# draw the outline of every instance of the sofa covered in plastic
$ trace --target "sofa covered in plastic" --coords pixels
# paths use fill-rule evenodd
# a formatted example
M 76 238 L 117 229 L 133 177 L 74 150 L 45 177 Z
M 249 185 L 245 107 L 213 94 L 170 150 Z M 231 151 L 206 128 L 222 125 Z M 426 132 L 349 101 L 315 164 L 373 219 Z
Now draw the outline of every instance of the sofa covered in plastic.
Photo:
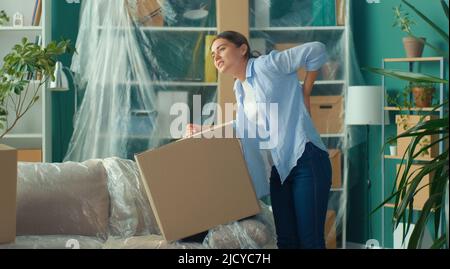
M 169 243 L 163 239 L 149 204 L 135 161 L 115 158 L 89 160 L 81 163 L 74 162 L 56 163 L 18 163 L 17 206 L 17 235 L 14 243 L 0 244 L 0 248 L 57 248 L 106 249 L 141 248 L 150 249 L 181 248 L 185 249 L 198 248 L 224 248 L 228 249 L 245 248 L 276 248 L 275 235 L 272 213 L 269 207 L 261 202 L 262 211 L 259 215 L 242 220 L 224 224 L 210 229 L 202 242 L 191 242 L 183 240 Z

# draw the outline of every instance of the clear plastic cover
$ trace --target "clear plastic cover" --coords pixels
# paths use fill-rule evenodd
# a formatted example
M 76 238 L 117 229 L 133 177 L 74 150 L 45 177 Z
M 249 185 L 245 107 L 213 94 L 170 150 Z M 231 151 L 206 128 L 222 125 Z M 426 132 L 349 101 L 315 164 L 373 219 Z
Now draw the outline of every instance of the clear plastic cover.
M 89 160 L 81 163 L 74 162 L 56 163 L 18 163 L 17 226 L 17 237 L 14 243 L 0 245 L 0 248 L 188 248 L 273 248 L 275 244 L 275 234 L 272 214 L 269 207 L 261 202 L 262 213 L 252 217 L 211 228 L 203 242 L 191 242 L 184 240 L 169 243 L 164 240 L 161 234 L 144 189 L 136 163 L 130 160 L 115 158 Z

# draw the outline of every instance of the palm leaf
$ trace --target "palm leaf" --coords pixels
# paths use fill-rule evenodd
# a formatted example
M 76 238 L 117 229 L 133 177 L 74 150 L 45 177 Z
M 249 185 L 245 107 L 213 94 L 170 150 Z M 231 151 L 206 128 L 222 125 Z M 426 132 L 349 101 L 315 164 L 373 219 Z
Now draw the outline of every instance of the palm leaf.
M 380 68 L 367 67 L 361 69 L 369 71 L 382 75 L 412 82 L 422 82 L 439 83 L 443 83 L 448 84 L 448 80 L 446 80 L 433 76 L 425 74 L 411 72 L 407 72 L 395 70 L 384 69 Z
M 405 0 L 402 0 L 402 2 L 408 6 L 420 17 L 426 22 L 440 35 L 444 38 L 447 43 L 449 42 L 449 35 L 443 30 L 439 27 L 433 22 L 425 15 L 417 9 L 412 5 Z
M 422 239 L 423 238 L 423 234 L 426 228 L 426 224 L 430 214 L 433 204 L 438 200 L 442 198 L 437 195 L 433 196 L 430 196 L 424 206 L 417 222 L 415 225 L 414 229 L 409 240 L 408 247 L 409 248 L 413 248 L 415 249 L 419 247 Z
M 444 0 L 440 0 L 442 7 L 447 18 L 448 20 L 449 18 L 449 8 Z

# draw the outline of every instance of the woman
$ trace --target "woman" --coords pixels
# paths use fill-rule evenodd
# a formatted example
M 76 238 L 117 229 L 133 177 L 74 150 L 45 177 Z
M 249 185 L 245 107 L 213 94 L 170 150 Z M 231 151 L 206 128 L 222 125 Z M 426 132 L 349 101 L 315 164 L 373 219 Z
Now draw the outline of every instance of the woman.
M 283 51 L 273 51 L 269 54 L 255 58 L 251 55 L 248 40 L 241 34 L 230 30 L 219 34 L 212 43 L 211 50 L 215 66 L 220 73 L 232 75 L 236 79 L 234 87 L 237 103 L 237 119 L 234 123 L 235 129 L 244 131 L 237 132 L 241 140 L 244 154 L 258 197 L 270 194 L 277 236 L 277 244 L 279 248 L 325 248 L 324 229 L 328 199 L 331 183 L 331 166 L 327 149 L 313 125 L 310 115 L 310 95 L 320 67 L 328 60 L 324 44 L 317 42 L 308 43 Z M 262 148 L 260 143 L 263 139 L 258 136 L 252 139 L 248 135 L 251 124 L 256 122 L 257 127 L 269 122 L 269 136 L 277 136 L 276 143 L 271 147 Z M 263 113 L 256 111 L 260 104 L 270 104 L 277 104 L 277 113 Z M 297 72 L 300 67 L 307 71 L 303 86 L 298 82 Z M 190 125 L 187 133 L 199 132 L 200 126 Z

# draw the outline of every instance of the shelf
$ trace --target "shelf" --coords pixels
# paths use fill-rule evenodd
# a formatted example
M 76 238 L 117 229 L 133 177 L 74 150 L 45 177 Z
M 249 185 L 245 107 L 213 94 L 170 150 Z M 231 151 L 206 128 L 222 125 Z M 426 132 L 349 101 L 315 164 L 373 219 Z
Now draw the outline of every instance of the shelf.
M 409 108 L 403 108 L 401 109 L 397 107 L 384 107 L 384 110 L 389 111 L 433 111 L 434 108 L 430 107 L 425 107 L 421 108 L 417 107 Z M 440 107 L 439 109 L 435 109 L 436 112 L 440 111 L 441 109 Z
M 213 87 L 217 87 L 219 83 L 215 82 L 194 82 L 188 81 L 190 82 L 176 81 L 160 81 L 156 82 L 156 81 L 151 83 L 152 85 L 161 86 L 168 86 L 189 87 L 200 86 Z
M 179 27 L 149 26 L 142 26 L 137 28 L 141 29 L 139 30 L 153 32 L 151 31 L 162 32 L 217 32 L 217 28 L 213 27 Z M 104 30 L 105 29 L 119 30 L 132 29 L 133 27 L 134 26 L 126 27 L 113 27 L 107 28 L 103 26 L 99 26 L 98 29 Z
M 316 80 L 314 83 L 314 85 L 330 85 L 345 84 L 345 80 Z M 299 80 L 300 83 L 303 83 L 303 81 Z
M 336 138 L 341 137 L 345 137 L 345 134 L 343 133 L 339 133 L 335 134 L 320 134 L 320 137 L 327 138 L 338 137 Z
M 5 135 L 1 140 L 0 138 L 0 143 L 3 143 L 8 145 L 17 149 L 38 149 L 42 148 L 43 142 L 43 138 L 42 134 L 36 133 L 38 134 L 9 134 Z
M 394 159 L 401 160 L 402 158 L 401 156 L 385 155 L 384 154 L 384 158 L 387 159 Z M 430 161 L 434 159 L 431 158 L 418 157 L 413 160 L 415 161 Z
M 342 188 L 331 188 L 330 191 L 333 192 L 340 192 L 345 190 L 341 187 Z
M 443 57 L 417 57 L 415 58 L 387 58 L 383 59 L 385 63 L 386 62 L 426 62 L 439 61 L 443 60 Z
M 252 27 L 251 26 L 250 31 L 263 31 L 267 32 L 270 31 L 341 31 L 345 30 L 345 26 L 301 26 L 299 27 Z
M 0 27 L 0 31 L 42 31 L 42 27 L 40 26 L 30 26 L 16 27 L 9 26 L 5 27 Z
M 203 82 L 183 81 L 160 81 L 144 82 L 130 81 L 129 84 L 134 85 L 147 85 L 158 86 L 179 87 L 217 87 L 219 83 L 215 82 Z M 128 84 L 125 81 L 124 84 Z
M 36 134 L 6 134 L 4 137 L 4 139 L 40 139 L 42 138 L 42 134 L 38 133 L 34 133 Z
M 395 207 L 395 204 L 391 203 L 388 203 L 384 205 L 384 207 L 393 208 Z M 413 210 L 420 211 L 422 210 L 422 208 L 416 207 L 413 206 Z M 435 209 L 431 209 L 431 212 L 435 212 Z

